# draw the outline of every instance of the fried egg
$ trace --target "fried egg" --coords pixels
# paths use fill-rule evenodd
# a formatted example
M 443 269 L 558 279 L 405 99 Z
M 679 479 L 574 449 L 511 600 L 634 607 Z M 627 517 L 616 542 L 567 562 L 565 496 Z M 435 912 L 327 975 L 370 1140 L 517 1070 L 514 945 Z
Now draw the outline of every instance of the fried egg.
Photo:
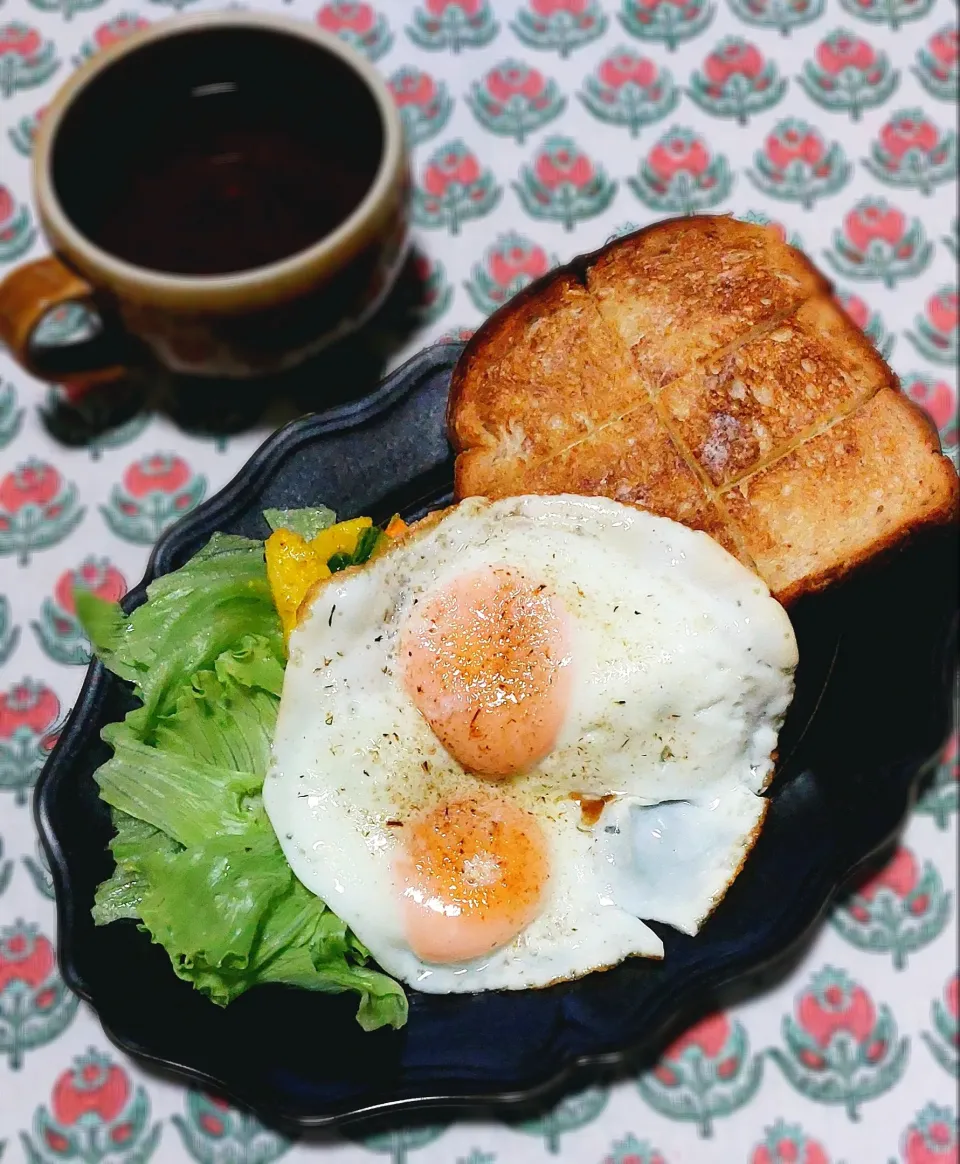
M 374 560 L 319 583 L 293 631 L 263 804 L 297 878 L 348 923 L 385 971 L 425 992 L 534 988 L 610 966 L 631 955 L 662 957 L 662 940 L 646 922 L 655 920 L 695 934 L 739 870 L 763 821 L 778 731 L 791 699 L 797 647 L 790 621 L 761 581 L 705 534 L 605 498 L 538 496 L 490 501 L 474 497 L 423 521 Z

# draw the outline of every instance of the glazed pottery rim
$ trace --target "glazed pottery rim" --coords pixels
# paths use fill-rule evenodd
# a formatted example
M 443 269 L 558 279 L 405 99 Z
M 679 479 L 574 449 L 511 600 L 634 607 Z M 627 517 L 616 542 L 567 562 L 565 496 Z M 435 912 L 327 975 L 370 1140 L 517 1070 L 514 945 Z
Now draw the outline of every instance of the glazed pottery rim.
M 192 310 L 246 309 L 285 300 L 333 276 L 376 239 L 390 220 L 392 204 L 400 200 L 406 165 L 402 122 L 386 82 L 366 58 L 338 37 L 304 21 L 273 13 L 228 10 L 173 16 L 144 27 L 100 51 L 79 67 L 57 91 L 40 122 L 34 154 L 33 183 L 40 221 L 54 249 L 64 255 L 85 276 L 138 303 Z M 382 129 L 382 147 L 373 180 L 360 202 L 339 225 L 306 248 L 269 264 L 226 274 L 190 275 L 159 271 L 127 262 L 97 245 L 74 224 L 61 202 L 53 179 L 52 166 L 57 134 L 65 115 L 82 90 L 121 59 L 153 43 L 218 29 L 256 30 L 293 37 L 338 60 L 361 80 L 376 108 Z

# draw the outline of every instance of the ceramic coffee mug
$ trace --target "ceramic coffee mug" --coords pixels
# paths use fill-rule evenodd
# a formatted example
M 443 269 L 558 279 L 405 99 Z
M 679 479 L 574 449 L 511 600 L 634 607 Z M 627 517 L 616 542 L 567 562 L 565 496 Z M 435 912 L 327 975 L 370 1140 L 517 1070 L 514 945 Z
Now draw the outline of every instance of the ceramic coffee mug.
M 244 378 L 288 368 L 362 322 L 384 298 L 399 270 L 406 251 L 409 183 L 400 119 L 385 83 L 365 59 L 336 38 L 312 26 L 272 15 L 227 11 L 160 22 L 99 53 L 74 73 L 45 112 L 34 153 L 35 202 L 54 255 L 16 268 L 0 285 L 0 335 L 25 369 L 42 379 L 63 383 L 74 395 L 152 357 L 175 372 Z M 35 343 L 37 329 L 49 311 L 75 301 L 93 308 L 101 323 L 94 336 L 55 348 Z

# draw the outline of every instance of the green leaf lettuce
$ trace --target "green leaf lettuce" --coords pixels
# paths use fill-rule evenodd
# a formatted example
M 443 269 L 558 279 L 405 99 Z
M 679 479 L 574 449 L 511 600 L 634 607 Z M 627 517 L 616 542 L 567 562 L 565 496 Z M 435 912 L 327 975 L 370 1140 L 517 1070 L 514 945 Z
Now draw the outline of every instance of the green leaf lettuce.
M 268 509 L 264 511 L 263 516 L 272 530 L 286 529 L 298 534 L 308 541 L 313 539 L 318 533 L 336 523 L 336 516 L 333 510 L 322 506 L 321 507 L 298 509 Z
M 368 964 L 369 954 L 342 921 L 296 879 L 281 850 L 260 800 L 283 681 L 284 653 L 281 630 L 267 583 L 262 542 L 218 534 L 186 566 L 151 583 L 146 602 L 130 614 L 82 590 L 75 595 L 78 615 L 98 657 L 116 674 L 132 683 L 142 705 L 102 732 L 114 754 L 95 774 L 102 798 L 111 806 L 116 833 L 111 843 L 116 870 L 98 889 L 93 914 L 98 925 L 124 918 L 135 918 L 168 953 L 175 972 L 222 1006 L 257 983 L 276 982 L 329 992 L 354 991 L 361 995 L 357 1017 L 363 1029 L 404 1025 L 408 1003 L 400 985 Z

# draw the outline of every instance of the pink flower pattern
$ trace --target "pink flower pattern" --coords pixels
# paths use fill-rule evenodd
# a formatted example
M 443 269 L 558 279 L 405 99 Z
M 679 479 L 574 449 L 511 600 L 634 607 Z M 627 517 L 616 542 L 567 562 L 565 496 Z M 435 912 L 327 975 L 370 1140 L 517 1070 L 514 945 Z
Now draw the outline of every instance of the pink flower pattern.
M 409 351 L 442 338 L 463 341 L 508 294 L 631 223 L 636 228 L 686 207 L 656 208 L 630 184 L 642 166 L 656 198 L 680 189 L 714 190 L 724 160 L 730 187 L 706 212 L 761 211 L 835 280 L 847 314 L 875 340 L 878 320 L 904 393 L 925 411 L 956 457 L 958 301 L 954 271 L 957 184 L 954 171 L 930 190 L 887 184 L 865 165 L 871 156 L 894 172 L 936 159 L 954 127 L 960 50 L 955 7 L 944 0 L 889 0 L 888 8 L 918 13 L 893 31 L 875 0 L 517 0 L 263 0 L 263 7 L 297 17 L 361 50 L 386 79 L 397 107 L 424 127 L 410 145 L 412 189 L 442 204 L 459 188 L 468 203 L 488 176 L 501 196 L 460 226 L 415 226 L 424 282 L 441 271 L 446 305 L 411 337 Z M 650 1070 L 665 1093 L 679 1086 L 682 1066 L 698 1056 L 724 1085 L 744 1069 L 733 1053 L 737 1025 L 747 1028 L 751 1055 L 763 1058 L 764 1083 L 735 1121 L 718 1114 L 712 1140 L 701 1139 L 694 1123 L 652 1112 L 632 1080 L 618 1086 L 617 1101 L 585 1131 L 559 1135 L 558 1164 L 674 1164 L 684 1160 L 738 1164 L 959 1164 L 953 1079 L 934 1063 L 922 1041 L 935 1000 L 956 1024 L 960 1007 L 951 927 L 899 974 L 877 953 L 848 946 L 831 930 L 819 937 L 819 959 L 751 1007 L 712 1015 L 677 1035 Z M 38 655 L 31 627 L 45 602 L 72 617 L 79 587 L 115 601 L 141 576 L 150 548 L 109 528 L 101 512 L 114 495 L 134 513 L 195 502 L 192 485 L 202 473 L 212 494 L 224 486 L 263 438 L 263 426 L 215 440 L 183 432 L 161 413 L 130 434 L 111 428 L 96 449 L 71 447 L 46 431 L 45 389 L 0 354 L 0 541 L 26 521 L 59 522 L 71 490 L 87 515 L 58 545 L 21 558 L 0 553 L 0 659 L 9 626 L 20 627 L 19 641 L 0 665 L 0 750 L 28 737 L 48 755 L 77 692 L 82 672 Z M 31 133 L 10 147 L 17 126 L 46 107 L 84 53 L 108 50 L 183 3 L 10 0 L 0 11 L 0 282 L 18 263 L 46 252 L 30 186 Z M 4 1135 L 15 1158 L 40 1106 L 52 1119 L 41 1157 L 71 1159 L 73 1134 L 109 1126 L 114 1160 L 122 1158 L 126 1113 L 143 1086 L 164 1129 L 150 1164 L 185 1150 L 167 1112 L 186 1112 L 186 1092 L 169 1095 L 106 1041 L 94 1020 L 81 1011 L 72 1027 L 13 1071 L 0 1048 L 0 1098 L 13 1087 L 24 1108 Z M 58 981 L 52 908 L 35 890 L 22 859 L 34 855 L 29 808 L 0 789 L 0 1043 L 5 1005 L 26 990 L 42 1014 Z M 874 1033 L 886 1002 L 910 1045 L 909 1061 L 885 1120 L 884 1098 L 865 1103 L 857 1123 L 808 1098 L 795 1102 L 768 1050 L 784 1045 L 779 1023 L 788 1015 L 809 1037 L 803 1069 L 818 1078 L 833 1042 L 849 1038 L 867 1064 L 886 1061 Z M 918 817 L 890 861 L 849 900 L 853 918 L 893 899 L 922 912 L 923 871 L 932 862 L 957 903 L 951 851 L 959 820 L 953 807 L 945 831 Z M 807 208 L 751 181 L 758 150 L 779 170 L 824 168 L 835 142 L 852 172 L 851 180 Z M 475 1145 L 447 1131 L 434 1145 L 410 1151 L 411 1164 L 442 1164 L 477 1151 L 509 1164 L 544 1155 L 543 1141 L 492 1125 L 475 1127 Z M 761 79 L 770 64 L 787 87 L 781 98 L 745 130 L 690 99 L 690 76 L 700 74 L 710 96 Z M 524 169 L 550 198 L 587 190 L 604 174 L 616 195 L 596 217 L 574 218 L 572 230 L 526 211 L 515 189 Z M 482 125 L 467 102 L 475 85 L 497 106 L 535 107 L 548 92 L 563 108 L 520 140 Z M 829 90 L 873 93 L 896 72 L 896 86 L 858 122 L 811 100 L 798 77 L 808 64 Z M 213 1143 L 228 1139 L 242 1117 L 219 1098 L 204 1097 L 196 1125 Z M 837 958 L 846 979 L 811 987 L 811 970 Z M 871 261 L 907 265 L 895 285 L 863 272 Z M 479 266 L 489 282 L 483 311 L 465 286 Z M 13 254 L 24 213 L 38 238 L 26 253 Z M 371 1150 L 343 1143 L 344 1164 L 363 1164 Z M 834 268 L 840 242 L 862 263 Z M 581 99 L 588 78 L 597 83 L 596 113 Z M 282 1159 L 301 1164 L 307 1149 L 294 1145 Z M 687 40 L 682 30 L 706 12 L 708 20 Z M 661 33 L 668 25 L 682 35 L 673 45 Z

